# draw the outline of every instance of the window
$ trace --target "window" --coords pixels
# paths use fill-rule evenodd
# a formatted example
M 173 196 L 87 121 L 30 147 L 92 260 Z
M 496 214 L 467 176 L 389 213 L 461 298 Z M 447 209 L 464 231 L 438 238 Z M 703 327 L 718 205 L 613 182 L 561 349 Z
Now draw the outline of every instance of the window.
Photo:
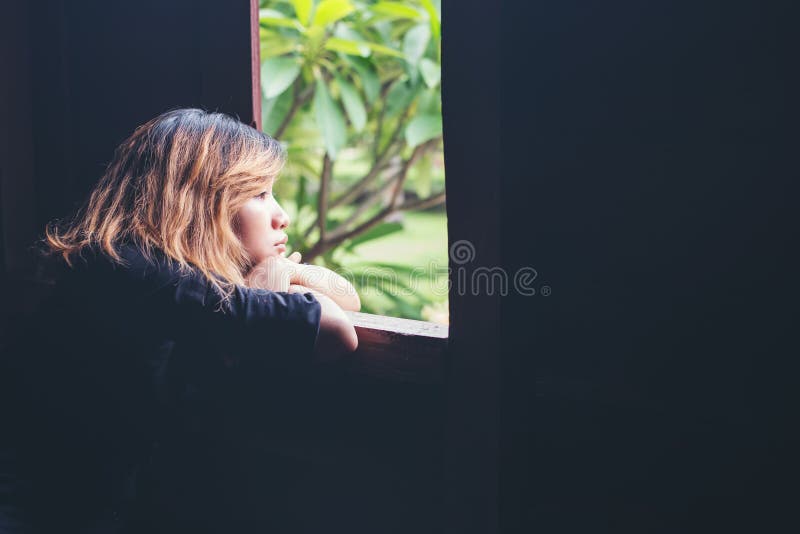
M 441 101 L 441 38 L 439 2 L 412 0 L 400 2 L 333 0 L 294 2 L 259 0 L 259 26 L 261 129 L 282 142 L 289 152 L 288 164 L 276 186 L 279 200 L 292 218 L 289 244 L 304 253 L 304 260 L 322 264 L 348 278 L 360 292 L 364 312 L 448 324 L 448 273 Z

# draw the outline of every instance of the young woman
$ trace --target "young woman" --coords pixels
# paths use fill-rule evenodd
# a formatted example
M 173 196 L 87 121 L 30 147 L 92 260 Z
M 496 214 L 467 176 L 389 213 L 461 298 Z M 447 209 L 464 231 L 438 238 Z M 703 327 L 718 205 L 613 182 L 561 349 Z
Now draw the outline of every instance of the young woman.
M 277 502 L 251 502 L 241 489 L 241 477 L 254 466 L 241 456 L 242 443 L 269 429 L 269 415 L 278 412 L 291 392 L 286 386 L 315 364 L 355 350 L 359 341 L 344 310 L 360 310 L 359 296 L 346 280 L 325 268 L 300 263 L 299 253 L 286 257 L 288 217 L 273 195 L 273 185 L 285 161 L 281 146 L 268 136 L 223 114 L 178 108 L 141 125 L 120 147 L 85 205 L 72 220 L 48 226 L 43 242 L 48 255 L 59 259 L 63 271 L 52 294 L 14 344 L 13 395 L 17 424 L 14 454 L 17 458 L 15 504 L 17 521 L 41 532 L 248 532 L 255 526 L 248 515 L 254 505 L 279 513 Z M 266 471 L 267 495 L 280 497 L 279 478 Z

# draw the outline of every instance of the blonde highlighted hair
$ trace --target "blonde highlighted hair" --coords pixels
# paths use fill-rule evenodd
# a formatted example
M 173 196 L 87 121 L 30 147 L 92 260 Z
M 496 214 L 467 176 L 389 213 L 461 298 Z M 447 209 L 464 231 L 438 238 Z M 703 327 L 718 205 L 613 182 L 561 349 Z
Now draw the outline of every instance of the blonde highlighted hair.
M 153 249 L 158 249 L 185 271 L 194 267 L 203 273 L 226 299 L 237 285 L 245 285 L 244 277 L 252 261 L 235 231 L 234 215 L 245 202 L 263 191 L 268 181 L 277 177 L 285 162 L 285 153 L 279 143 L 267 135 L 225 114 L 208 112 L 198 109 L 175 109 L 162 114 L 139 127 L 116 149 L 113 159 L 87 201 L 68 223 L 53 222 L 46 227 L 44 241 L 46 254 L 60 255 L 71 267 L 73 257 L 86 247 L 97 246 L 117 262 L 125 263 L 115 248 L 121 241 L 132 241 L 141 247 L 146 256 L 152 259 Z

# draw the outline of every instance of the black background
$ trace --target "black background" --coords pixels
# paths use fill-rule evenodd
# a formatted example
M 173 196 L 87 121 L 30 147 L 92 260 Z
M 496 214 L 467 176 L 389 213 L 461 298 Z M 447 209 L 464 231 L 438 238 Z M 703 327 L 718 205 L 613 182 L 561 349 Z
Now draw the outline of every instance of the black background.
M 500 97 L 503 264 L 512 268 L 530 264 L 553 290 L 550 297 L 512 298 L 503 306 L 503 341 L 500 515 L 503 532 L 674 532 L 791 531 L 797 528 L 797 339 L 798 132 L 797 6 L 789 2 L 565 2 L 506 2 L 502 8 Z

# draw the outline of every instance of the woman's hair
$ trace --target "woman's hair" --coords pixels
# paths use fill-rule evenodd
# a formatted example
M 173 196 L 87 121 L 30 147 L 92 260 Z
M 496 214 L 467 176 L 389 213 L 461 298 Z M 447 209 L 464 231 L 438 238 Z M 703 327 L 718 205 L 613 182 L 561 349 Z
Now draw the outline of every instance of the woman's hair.
M 234 291 L 234 285 L 245 285 L 244 274 L 252 261 L 234 230 L 234 215 L 245 202 L 262 191 L 269 180 L 277 177 L 285 162 L 285 153 L 279 143 L 267 135 L 223 113 L 211 113 L 198 109 L 175 109 L 162 114 L 136 129 L 132 135 L 118 147 L 106 171 L 74 218 L 66 223 L 53 222 L 46 227 L 44 241 L 46 254 L 59 255 L 71 266 L 71 258 L 86 247 L 97 246 L 117 262 L 125 263 L 114 246 L 122 241 L 132 241 L 140 246 L 147 257 L 152 259 L 152 249 L 159 249 L 185 272 L 193 266 L 201 271 L 226 298 Z

